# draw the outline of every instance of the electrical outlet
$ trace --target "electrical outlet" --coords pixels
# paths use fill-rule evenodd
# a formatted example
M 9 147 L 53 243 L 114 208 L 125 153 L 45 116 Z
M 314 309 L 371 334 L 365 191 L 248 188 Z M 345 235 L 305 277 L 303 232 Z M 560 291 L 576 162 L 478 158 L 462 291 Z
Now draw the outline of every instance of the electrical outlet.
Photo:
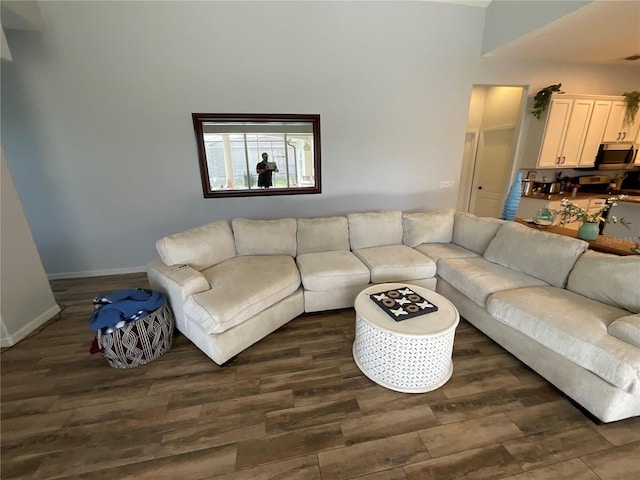
M 440 184 L 440 188 L 443 189 L 450 189 L 454 188 L 455 184 L 455 181 L 441 181 Z

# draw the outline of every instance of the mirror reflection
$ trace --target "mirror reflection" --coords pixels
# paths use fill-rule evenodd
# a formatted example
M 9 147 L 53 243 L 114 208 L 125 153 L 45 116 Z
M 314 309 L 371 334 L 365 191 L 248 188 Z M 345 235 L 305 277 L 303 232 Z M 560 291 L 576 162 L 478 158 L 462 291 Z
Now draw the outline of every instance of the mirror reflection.
M 199 114 L 193 113 L 193 120 L 198 146 L 200 168 L 204 197 L 297 194 L 320 193 L 320 115 L 279 115 Z

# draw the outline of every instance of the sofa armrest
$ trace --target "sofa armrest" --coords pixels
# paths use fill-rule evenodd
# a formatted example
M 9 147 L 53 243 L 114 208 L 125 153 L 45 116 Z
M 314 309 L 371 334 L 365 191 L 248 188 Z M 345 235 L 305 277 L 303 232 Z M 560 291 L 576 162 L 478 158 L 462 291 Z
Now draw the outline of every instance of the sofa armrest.
M 211 288 L 209 283 L 201 273 L 188 265 L 182 265 L 170 266 L 165 264 L 159 258 L 150 262 L 147 266 L 147 275 L 150 286 L 154 289 L 162 292 L 166 294 L 178 326 L 179 327 L 184 323 L 184 311 L 183 307 L 185 299 L 192 295 L 209 290 Z
M 154 279 L 161 284 L 168 284 L 168 282 L 172 282 L 180 293 L 183 299 L 196 293 L 199 293 L 210 289 L 209 283 L 201 273 L 188 265 L 183 265 L 169 266 L 163 263 L 159 258 L 149 263 L 147 270 L 148 275 L 153 275 Z
M 607 329 L 609 334 L 621 340 L 640 348 L 640 313 L 619 318 L 610 324 Z

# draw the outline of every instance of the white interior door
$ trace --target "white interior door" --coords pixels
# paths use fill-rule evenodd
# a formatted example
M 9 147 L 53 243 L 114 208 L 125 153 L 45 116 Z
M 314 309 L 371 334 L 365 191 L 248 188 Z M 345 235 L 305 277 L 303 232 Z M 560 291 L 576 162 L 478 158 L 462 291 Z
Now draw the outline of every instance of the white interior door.
M 479 130 L 467 130 L 465 137 L 463 156 L 457 202 L 457 211 L 464 212 L 468 212 L 470 204 L 471 190 L 473 175 L 473 170 L 475 165 L 479 134 Z
M 499 218 L 502 212 L 503 202 L 509 187 L 508 183 L 514 139 L 515 125 L 507 126 L 481 130 L 471 191 L 470 212 L 478 216 L 485 216 Z

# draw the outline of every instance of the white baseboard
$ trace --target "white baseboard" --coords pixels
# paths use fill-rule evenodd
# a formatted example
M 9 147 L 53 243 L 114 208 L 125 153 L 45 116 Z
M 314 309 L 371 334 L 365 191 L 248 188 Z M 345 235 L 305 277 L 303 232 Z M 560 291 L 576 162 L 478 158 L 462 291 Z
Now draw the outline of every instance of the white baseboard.
M 89 271 L 71 272 L 51 274 L 47 274 L 47 278 L 51 280 L 94 277 L 101 276 L 116 275 L 146 272 L 146 266 L 139 266 L 141 267 L 120 268 L 116 269 L 96 270 Z
M 19 330 L 10 336 L 3 323 L 2 333 L 7 336 L 0 339 L 0 347 L 4 348 L 14 345 L 26 337 L 31 333 L 51 319 L 61 311 L 60 307 L 56 304 L 25 325 Z

